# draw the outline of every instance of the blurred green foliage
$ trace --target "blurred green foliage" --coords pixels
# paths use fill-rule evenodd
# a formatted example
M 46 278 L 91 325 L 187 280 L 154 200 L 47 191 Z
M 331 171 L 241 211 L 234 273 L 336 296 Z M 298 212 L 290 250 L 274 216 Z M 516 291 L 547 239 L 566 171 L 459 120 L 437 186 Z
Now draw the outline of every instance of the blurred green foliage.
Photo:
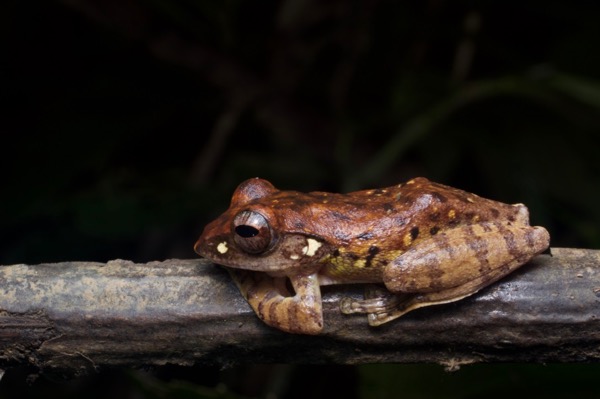
M 553 246 L 600 247 L 600 165 L 597 159 L 600 124 L 600 26 L 597 22 L 600 5 L 593 2 L 411 1 L 333 1 L 297 0 L 252 2 L 191 0 L 22 2 L 9 0 L 0 5 L 0 41 L 3 52 L 0 74 L 3 117 L 1 122 L 0 264 L 123 258 L 141 261 L 194 256 L 192 245 L 205 223 L 226 208 L 233 188 L 247 177 L 262 176 L 283 189 L 344 191 L 393 184 L 420 175 L 506 202 L 524 202 L 529 206 L 533 222 L 549 227 Z M 409 398 L 407 387 L 386 385 L 377 375 L 388 375 L 395 385 L 397 369 L 361 368 L 363 396 L 386 389 Z M 461 382 L 448 397 L 477 397 L 480 391 L 464 388 Z M 438 375 L 422 369 L 402 368 L 402 374 Z M 542 374 L 560 380 L 563 374 L 544 369 Z M 467 380 L 483 380 L 476 371 Z

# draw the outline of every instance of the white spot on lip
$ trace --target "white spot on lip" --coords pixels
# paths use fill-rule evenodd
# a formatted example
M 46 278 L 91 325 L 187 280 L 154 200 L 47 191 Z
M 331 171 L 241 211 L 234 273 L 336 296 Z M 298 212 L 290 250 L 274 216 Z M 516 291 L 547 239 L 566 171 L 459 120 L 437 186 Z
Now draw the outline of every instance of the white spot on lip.
M 224 241 L 224 242 L 219 243 L 217 247 L 217 251 L 222 254 L 224 254 L 228 251 L 227 242 Z
M 316 252 L 322 245 L 320 242 L 314 239 L 308 237 L 307 241 L 307 245 L 302 248 L 302 251 L 304 255 L 310 256 L 314 256 Z
M 298 260 L 300 257 L 300 256 L 296 254 L 292 254 L 291 256 L 290 254 L 290 259 L 294 260 Z

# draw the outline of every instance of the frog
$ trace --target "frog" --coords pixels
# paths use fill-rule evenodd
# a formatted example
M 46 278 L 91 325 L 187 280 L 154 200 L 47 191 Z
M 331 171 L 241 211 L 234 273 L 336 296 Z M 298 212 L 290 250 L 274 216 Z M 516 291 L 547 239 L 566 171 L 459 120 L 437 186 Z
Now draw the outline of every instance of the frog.
M 543 226 L 530 226 L 528 208 L 522 204 L 508 204 L 492 200 L 420 177 L 389 187 L 344 193 L 286 191 L 278 189 L 268 181 L 260 178 L 252 178 L 243 182 L 235 189 L 228 210 L 206 226 L 193 247 L 197 254 L 227 268 L 241 293 L 259 318 L 269 326 L 291 333 L 315 335 L 322 333 L 324 325 L 321 286 L 339 284 L 364 284 L 368 287 L 363 298 L 343 297 L 338 305 L 343 314 L 365 314 L 369 325 L 375 327 L 391 321 L 419 308 L 458 301 L 474 294 L 512 272 L 549 248 L 550 235 Z

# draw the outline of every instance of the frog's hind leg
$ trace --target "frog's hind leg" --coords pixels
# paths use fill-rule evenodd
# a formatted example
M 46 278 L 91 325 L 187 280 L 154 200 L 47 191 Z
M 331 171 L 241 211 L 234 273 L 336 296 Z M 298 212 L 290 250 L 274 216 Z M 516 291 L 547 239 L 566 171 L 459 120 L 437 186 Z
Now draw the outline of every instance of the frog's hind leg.
M 503 277 L 507 273 L 497 270 L 494 272 L 474 279 L 463 285 L 442 291 L 420 294 L 395 294 L 388 291 L 366 289 L 364 300 L 354 301 L 350 298 L 344 298 L 340 305 L 342 313 L 348 314 L 355 313 L 367 313 L 368 321 L 371 326 L 379 326 L 402 316 L 409 312 L 419 308 L 428 306 L 448 303 L 457 301 L 473 294 L 485 286 Z M 512 270 L 520 266 L 522 262 L 516 261 L 507 266 Z
M 368 321 L 371 326 L 378 326 L 400 317 L 409 312 L 422 307 L 453 302 L 464 298 L 473 294 L 482 288 L 504 276 L 506 271 L 497 270 L 474 279 L 462 285 L 441 291 L 418 294 L 395 294 L 381 288 L 375 289 L 369 286 L 365 292 L 365 300 L 354 300 L 350 298 L 343 298 L 339 305 L 343 314 L 362 313 L 367 313 Z M 514 270 L 523 263 L 517 260 L 507 265 L 508 270 Z
M 477 225 L 459 227 L 429 238 L 412 247 L 386 266 L 384 273 L 384 282 L 389 292 L 372 295 L 361 301 L 343 301 L 341 309 L 343 313 L 368 313 L 369 324 L 376 326 L 392 320 L 421 307 L 452 302 L 468 296 L 508 274 L 547 248 L 549 241 L 548 233 L 544 228 L 526 226 L 518 227 L 510 227 L 496 223 L 482 223 Z

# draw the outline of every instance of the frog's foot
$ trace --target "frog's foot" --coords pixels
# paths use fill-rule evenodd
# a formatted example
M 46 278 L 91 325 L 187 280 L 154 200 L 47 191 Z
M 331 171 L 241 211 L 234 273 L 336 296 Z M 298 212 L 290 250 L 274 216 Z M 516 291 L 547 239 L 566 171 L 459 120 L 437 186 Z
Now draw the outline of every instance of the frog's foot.
M 399 308 L 404 308 L 403 304 L 410 300 L 411 295 L 394 294 L 383 288 L 378 286 L 367 286 L 365 292 L 365 299 L 361 300 L 357 300 L 349 297 L 342 298 L 340 302 L 340 309 L 343 314 L 352 314 L 357 313 L 368 314 L 368 320 L 370 325 L 375 326 L 382 324 L 399 316 L 395 316 Z
M 369 325 L 374 326 L 379 326 L 400 317 L 409 312 L 422 307 L 438 304 L 453 302 L 470 295 L 472 292 L 469 288 L 463 287 L 459 287 L 435 293 L 425 294 L 394 294 L 383 288 L 376 286 L 368 286 L 365 292 L 365 300 L 357 300 L 347 297 L 341 299 L 340 304 L 340 309 L 343 314 L 351 314 L 358 313 L 367 314 Z
M 457 290 L 454 289 L 440 292 L 433 295 L 427 295 L 419 294 L 411 295 L 407 294 L 403 295 L 395 295 L 396 300 L 390 300 L 385 308 L 375 309 L 368 314 L 368 321 L 370 326 L 378 326 L 398 318 L 416 309 L 427 306 L 447 303 L 457 301 L 472 294 L 472 292 L 463 291 L 462 286 Z
M 357 300 L 349 297 L 345 297 L 340 300 L 340 311 L 345 314 L 364 313 L 370 313 L 379 312 L 392 309 L 396 307 L 399 301 L 398 296 L 393 294 L 386 290 L 379 287 L 374 287 L 368 286 L 365 293 L 365 299 L 361 300 Z

